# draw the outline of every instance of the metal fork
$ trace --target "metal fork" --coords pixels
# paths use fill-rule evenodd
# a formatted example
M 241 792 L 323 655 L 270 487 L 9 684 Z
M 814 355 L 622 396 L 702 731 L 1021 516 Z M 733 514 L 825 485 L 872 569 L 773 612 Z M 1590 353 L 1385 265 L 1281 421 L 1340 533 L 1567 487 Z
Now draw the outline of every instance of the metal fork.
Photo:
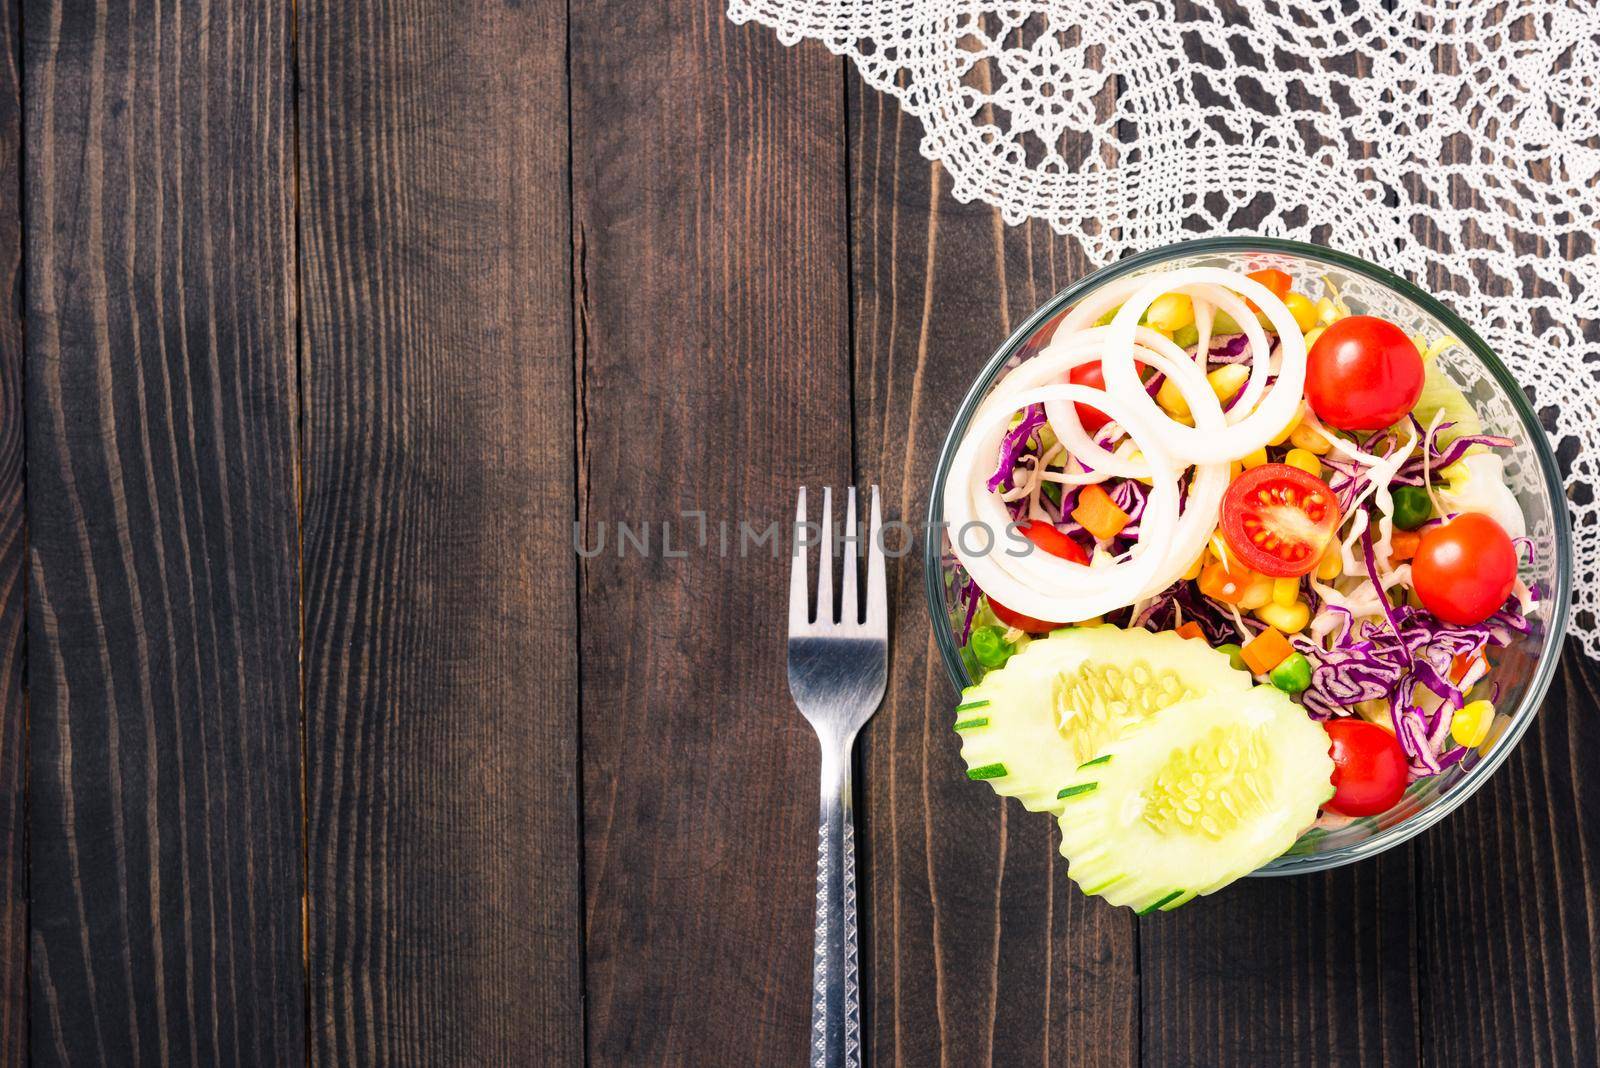
M 881 702 L 886 684 L 888 627 L 878 488 L 872 487 L 865 614 L 863 619 L 857 599 L 857 528 L 855 488 L 848 489 L 840 611 L 836 617 L 833 595 L 832 553 L 835 542 L 830 488 L 824 488 L 815 620 L 808 609 L 807 546 L 806 491 L 800 488 L 789 605 L 788 680 L 794 701 L 818 735 L 821 748 L 821 783 L 810 1065 L 814 1068 L 858 1068 L 862 1062 L 851 762 L 855 735 Z

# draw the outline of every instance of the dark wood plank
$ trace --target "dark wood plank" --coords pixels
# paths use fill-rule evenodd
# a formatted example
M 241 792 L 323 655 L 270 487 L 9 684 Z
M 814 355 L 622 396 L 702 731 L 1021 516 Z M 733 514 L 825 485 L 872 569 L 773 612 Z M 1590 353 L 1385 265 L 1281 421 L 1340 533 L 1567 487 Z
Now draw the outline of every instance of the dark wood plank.
M 563 5 L 394 2 L 354 7 L 317 0 L 299 5 L 305 487 L 304 527 L 310 1015 L 312 1060 L 359 1064 L 570 1063 L 581 1055 L 581 966 L 576 781 L 572 386 Z
M 1243 880 L 1217 895 L 1168 914 L 1140 919 L 1145 1061 L 1149 1065 L 1410 1065 L 1418 1063 L 1416 1023 L 1418 1009 L 1414 984 L 1415 930 L 1411 849 L 1402 847 L 1378 858 L 1323 874 Z
M 24 490 L 23 341 L 20 299 L 22 290 L 21 147 L 22 142 L 19 20 L 20 2 L 8 0 L 0 5 L 0 53 L 6 62 L 0 74 L 0 1063 L 23 1064 L 28 1060 L 27 980 L 26 723 L 24 664 L 26 526 Z
M 1137 949 L 1132 915 L 1084 898 L 1066 877 L 1054 823 L 967 780 L 950 723 L 955 693 L 932 642 L 919 563 L 909 557 L 890 572 L 896 646 L 889 697 L 862 737 L 867 892 L 872 917 L 870 946 L 864 943 L 870 1047 L 877 1063 L 1134 1065 L 1139 1058 Z M 891 99 L 865 88 L 852 73 L 850 98 L 856 406 L 859 478 L 883 485 L 890 511 L 921 528 L 937 456 L 961 399 L 990 354 L 1033 309 L 1091 268 L 1075 247 L 1038 222 L 1008 228 L 990 206 L 955 202 L 947 173 L 918 155 L 921 127 Z
M 572 5 L 573 168 L 582 435 L 582 510 L 591 538 L 619 521 L 651 523 L 653 554 L 618 557 L 615 542 L 583 566 L 582 652 L 590 1057 L 595 1064 L 800 1064 L 808 1044 L 819 749 L 786 693 L 783 654 L 788 563 L 763 547 L 740 559 L 736 524 L 787 523 L 797 484 L 841 486 L 851 475 L 841 63 L 815 43 L 787 50 L 763 26 L 732 26 L 719 0 L 667 7 L 582 0 Z M 659 525 L 671 521 L 684 559 L 662 557 Z M 712 525 L 707 547 L 697 546 L 690 510 L 705 510 Z M 716 524 L 725 520 L 735 540 L 720 559 Z
M 291 32 L 283 5 L 178 3 L 139 11 L 39 1 L 26 12 L 27 362 L 26 397 L 30 540 L 29 609 L 32 1058 L 41 1064 L 296 1063 L 303 1056 L 297 631 Z

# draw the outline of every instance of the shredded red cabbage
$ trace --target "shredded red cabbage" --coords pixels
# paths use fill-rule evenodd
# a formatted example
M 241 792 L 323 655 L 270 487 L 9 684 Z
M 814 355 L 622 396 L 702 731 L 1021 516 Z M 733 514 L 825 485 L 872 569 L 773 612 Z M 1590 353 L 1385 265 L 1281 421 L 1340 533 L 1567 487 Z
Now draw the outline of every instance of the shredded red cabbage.
M 1199 625 L 1208 641 L 1214 645 L 1238 640 L 1238 636 L 1231 616 L 1212 600 L 1201 594 L 1192 582 L 1180 581 L 1159 594 L 1126 624 L 1130 627 L 1140 627 L 1154 631 L 1175 629 L 1180 613 L 1184 621 L 1192 620 Z
M 1207 353 L 1207 362 L 1226 364 L 1247 362 L 1250 358 L 1248 351 L 1248 336 L 1242 332 L 1214 340 Z
M 1447 764 L 1433 752 L 1433 744 L 1443 733 L 1446 711 L 1462 708 L 1467 695 L 1450 681 L 1451 664 L 1457 655 L 1475 656 L 1487 648 L 1506 647 L 1518 636 L 1533 630 L 1514 596 L 1489 620 L 1474 626 L 1446 625 L 1422 610 L 1404 604 L 1393 606 L 1379 585 L 1377 590 L 1384 618 L 1353 623 L 1347 609 L 1328 609 L 1344 616 L 1341 626 L 1329 636 L 1327 647 L 1304 635 L 1294 635 L 1290 641 L 1312 664 L 1311 684 L 1301 697 L 1306 708 L 1317 719 L 1350 714 L 1357 703 L 1370 700 L 1388 701 L 1397 737 L 1418 775 L 1436 774 Z M 1442 699 L 1436 709 L 1427 713 L 1413 700 L 1419 685 Z M 1363 552 L 1370 573 L 1375 573 L 1370 531 L 1363 536 Z
M 1047 422 L 1043 404 L 1034 404 L 1027 407 L 1019 424 L 1007 432 L 1001 443 L 998 468 L 985 485 L 991 492 L 1001 489 L 1010 490 L 1013 486 L 1012 478 L 1014 469 L 1026 453 L 1038 447 L 1038 442 L 1029 440 L 1034 438 L 1037 430 Z
M 1510 448 L 1516 444 L 1514 439 L 1490 434 L 1463 435 L 1441 446 L 1438 441 L 1443 432 L 1456 425 L 1452 422 L 1442 422 L 1430 433 L 1412 416 L 1410 420 L 1424 438 L 1423 446 L 1428 456 L 1428 467 L 1435 472 L 1462 459 L 1474 445 L 1489 448 Z M 1422 485 L 1423 457 L 1419 454 L 1402 465 L 1397 472 L 1395 482 L 1416 485 Z

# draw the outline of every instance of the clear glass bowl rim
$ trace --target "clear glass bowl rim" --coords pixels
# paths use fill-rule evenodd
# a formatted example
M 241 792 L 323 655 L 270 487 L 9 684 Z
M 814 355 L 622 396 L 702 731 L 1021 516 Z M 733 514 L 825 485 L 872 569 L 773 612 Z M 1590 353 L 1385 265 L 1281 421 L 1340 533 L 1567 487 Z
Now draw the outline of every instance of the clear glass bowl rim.
M 1546 492 L 1552 504 L 1555 587 L 1548 602 L 1547 625 L 1532 681 L 1494 746 L 1447 795 L 1406 819 L 1362 841 L 1323 853 L 1279 857 L 1253 874 L 1257 876 L 1287 875 L 1327 870 L 1376 855 L 1398 845 L 1437 823 L 1471 796 L 1507 758 L 1529 726 L 1551 685 L 1565 639 L 1571 584 L 1571 532 L 1565 492 L 1551 445 L 1521 386 L 1478 333 L 1434 296 L 1402 277 L 1355 256 L 1315 244 L 1268 237 L 1228 236 L 1193 239 L 1135 254 L 1089 274 L 1067 286 L 1029 316 L 993 354 L 965 396 L 940 451 L 929 500 L 924 551 L 925 594 L 935 640 L 948 673 L 958 691 L 969 683 L 945 606 L 942 561 L 942 491 L 949 464 L 977 406 L 1009 359 L 1039 326 L 1090 291 L 1124 275 L 1179 258 L 1226 252 L 1276 254 L 1319 261 L 1366 277 L 1408 299 L 1439 321 L 1485 368 L 1508 397 L 1538 462 Z

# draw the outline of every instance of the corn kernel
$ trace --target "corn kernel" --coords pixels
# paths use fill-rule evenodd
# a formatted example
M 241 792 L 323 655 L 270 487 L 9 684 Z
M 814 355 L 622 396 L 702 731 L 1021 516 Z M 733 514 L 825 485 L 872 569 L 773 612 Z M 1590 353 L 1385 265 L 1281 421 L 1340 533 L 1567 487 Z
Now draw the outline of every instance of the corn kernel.
M 1091 627 L 1103 625 L 1104 621 L 1103 616 L 1095 616 L 1078 622 L 1075 626 L 1086 627 Z
M 1316 302 L 1315 309 L 1317 313 L 1317 321 L 1325 325 L 1330 324 L 1339 318 L 1338 308 L 1330 298 L 1324 297 Z
M 1298 577 L 1282 577 L 1274 580 L 1273 585 L 1272 597 L 1273 603 L 1285 608 L 1291 607 L 1299 598 L 1300 588 L 1300 581 Z
M 1487 736 L 1495 715 L 1495 709 L 1491 702 L 1484 700 L 1477 700 L 1467 704 L 1461 709 L 1455 712 L 1451 722 L 1450 732 L 1453 739 L 1460 745 L 1471 748 L 1481 745 Z
M 1290 450 L 1284 458 L 1284 463 L 1312 475 L 1320 478 L 1322 467 L 1319 457 L 1312 452 L 1304 448 L 1297 447 Z
M 1250 469 L 1261 466 L 1268 462 L 1267 449 L 1263 446 L 1244 456 L 1240 461 L 1245 469 Z
M 1148 308 L 1145 318 L 1145 324 L 1169 334 L 1195 321 L 1192 302 L 1188 295 L 1180 293 L 1167 293 L 1157 298 Z
M 1327 454 L 1333 448 L 1327 437 L 1318 429 L 1302 421 L 1291 432 L 1288 439 L 1291 444 L 1298 448 L 1303 449 L 1318 456 Z
M 1267 604 L 1254 609 L 1257 618 L 1271 626 L 1286 634 L 1297 633 L 1305 628 L 1310 620 L 1310 607 L 1306 602 L 1297 600 L 1291 606 L 1285 607 L 1270 600 Z
M 1286 296 L 1284 303 L 1303 334 L 1317 324 L 1318 312 L 1316 306 L 1305 296 L 1296 292 L 1291 292 Z
M 1341 545 L 1336 541 L 1332 541 L 1324 554 L 1316 570 L 1316 576 L 1318 580 L 1327 583 L 1338 577 L 1342 571 L 1342 556 Z
M 1285 443 L 1302 420 L 1304 405 L 1298 407 L 1282 431 L 1266 443 L 1273 447 L 1280 446 Z
M 1203 550 L 1202 552 L 1195 560 L 1182 577 L 1182 581 L 1194 581 L 1198 579 L 1207 555 Z
M 1250 368 L 1242 364 L 1228 364 L 1207 373 L 1207 380 L 1220 402 L 1225 403 L 1234 397 L 1243 387 L 1250 377 Z
M 1159 405 L 1170 414 L 1176 417 L 1185 417 L 1190 415 L 1190 409 L 1180 390 L 1170 378 L 1163 382 L 1158 391 L 1156 399 Z
M 1325 331 L 1325 327 L 1317 326 L 1305 333 L 1304 341 L 1308 352 Z
M 1453 486 L 1463 482 L 1470 478 L 1470 469 L 1463 459 L 1438 470 L 1437 475 L 1445 480 Z

